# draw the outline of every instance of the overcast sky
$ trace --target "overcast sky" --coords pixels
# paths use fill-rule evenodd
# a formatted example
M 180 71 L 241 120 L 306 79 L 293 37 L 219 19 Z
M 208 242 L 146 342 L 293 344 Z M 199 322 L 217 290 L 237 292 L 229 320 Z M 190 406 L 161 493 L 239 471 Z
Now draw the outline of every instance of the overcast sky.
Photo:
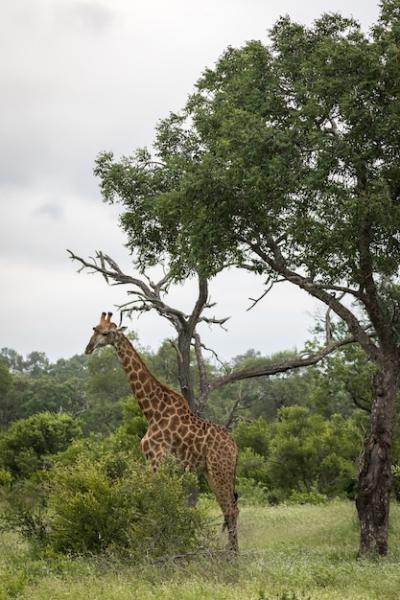
M 139 146 L 151 145 L 156 122 L 173 110 L 180 110 L 205 66 L 212 66 L 228 45 L 239 46 L 249 39 L 267 40 L 267 31 L 281 14 L 288 14 L 294 19 L 309 24 L 323 12 L 337 12 L 358 18 L 366 30 L 377 19 L 378 3 L 374 0 L 316 0 L 300 3 L 296 0 L 123 0 L 85 1 L 63 0 L 0 0 L 0 196 L 1 200 L 0 239 L 1 322 L 0 347 L 8 346 L 24 354 L 34 350 L 44 350 L 52 360 L 82 352 L 100 312 L 124 301 L 126 292 L 118 288 L 108 288 L 102 278 L 76 273 L 76 266 L 67 259 L 66 247 L 85 257 L 100 248 L 118 260 L 128 271 L 132 265 L 118 226 L 118 210 L 102 203 L 93 171 L 94 159 L 101 150 L 112 150 L 116 156 L 130 153 Z M 265 353 L 301 346 L 308 336 L 317 307 L 305 294 L 287 285 L 276 289 L 250 313 L 246 312 L 250 297 L 262 293 L 262 281 L 233 271 L 218 278 L 210 284 L 212 300 L 219 302 L 214 313 L 219 316 L 232 315 L 228 332 L 204 330 L 205 339 L 227 359 L 252 347 Z M 141 343 L 155 349 L 163 338 L 173 335 L 171 329 L 154 313 L 128 324 L 139 333 Z M 194 299 L 191 284 L 173 291 L 173 302 L 185 310 Z

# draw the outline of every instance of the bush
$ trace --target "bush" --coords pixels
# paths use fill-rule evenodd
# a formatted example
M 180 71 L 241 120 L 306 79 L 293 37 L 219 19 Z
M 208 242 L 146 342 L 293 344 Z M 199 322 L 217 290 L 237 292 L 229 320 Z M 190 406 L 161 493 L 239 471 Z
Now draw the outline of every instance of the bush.
M 45 476 L 45 472 L 39 472 L 30 478 L 15 480 L 10 485 L 0 488 L 0 497 L 2 510 L 0 514 L 0 530 L 5 531 L 17 531 L 32 542 L 36 544 L 43 543 L 46 536 L 46 522 L 45 518 L 46 504 L 45 490 L 43 485 L 43 481 Z
M 332 416 L 330 420 L 324 420 L 320 415 L 312 414 L 305 408 L 296 406 L 288 408 L 281 409 L 279 413 L 279 421 L 274 424 L 274 432 L 270 444 L 270 454 L 268 460 L 268 475 L 273 486 L 284 491 L 287 497 L 294 491 L 312 491 L 316 484 L 318 491 L 331 497 L 345 494 L 347 490 L 351 488 L 356 472 L 356 461 L 359 454 L 361 443 L 359 433 L 355 422 L 351 419 L 346 420 L 337 415 Z
M 392 465 L 392 490 L 394 495 L 397 502 L 400 502 L 400 466 L 399 464 L 396 464 Z
M 327 496 L 318 492 L 319 491 L 315 490 L 309 491 L 293 491 L 290 495 L 286 502 L 288 504 L 301 504 L 299 505 L 308 504 L 317 505 L 321 504 L 325 504 L 328 500 Z
M 268 422 L 261 417 L 249 423 L 247 423 L 242 421 L 237 424 L 234 431 L 234 437 L 241 451 L 246 448 L 251 448 L 255 453 L 264 457 L 265 458 L 268 456 L 271 433 L 271 428 Z
M 258 454 L 251 448 L 245 448 L 240 451 L 237 472 L 237 476 L 240 478 L 247 478 L 264 484 L 268 482 L 268 466 L 264 457 Z
M 12 477 L 9 471 L 0 468 L 0 487 L 4 486 L 8 486 L 10 483 L 11 485 Z
M 130 555 L 155 557 L 171 553 L 186 551 L 198 543 L 202 520 L 200 512 L 187 506 L 186 498 L 192 479 L 188 474 L 177 471 L 172 464 L 166 464 L 156 473 L 136 461 L 120 460 L 118 470 L 110 469 L 110 465 L 101 461 L 93 462 L 83 459 L 72 467 L 55 468 L 51 475 L 48 503 L 49 510 L 48 525 L 50 546 L 57 551 L 78 553 L 112 551 L 121 552 L 128 551 Z
M 64 450 L 73 440 L 81 435 L 81 429 L 78 421 L 69 415 L 44 412 L 14 422 L 0 438 L 0 465 L 15 478 L 28 478 L 36 471 L 44 467 L 47 456 Z
M 18 480 L 8 494 L 8 507 L 3 518 L 8 528 L 15 528 L 41 548 L 55 552 L 77 554 L 109 552 L 137 559 L 149 557 L 153 558 L 188 551 L 200 543 L 204 529 L 203 511 L 187 506 L 187 495 L 193 483 L 193 476 L 176 468 L 173 461 L 167 461 L 157 473 L 153 473 L 148 466 L 134 459 L 125 451 L 113 451 L 93 439 L 91 444 L 84 445 L 79 442 L 58 457 L 52 469 L 42 475 L 41 480 L 36 476 L 29 480 Z
M 238 478 L 236 482 L 236 490 L 238 494 L 240 503 L 250 505 L 265 505 L 268 503 L 267 490 L 261 483 L 253 479 L 247 478 Z

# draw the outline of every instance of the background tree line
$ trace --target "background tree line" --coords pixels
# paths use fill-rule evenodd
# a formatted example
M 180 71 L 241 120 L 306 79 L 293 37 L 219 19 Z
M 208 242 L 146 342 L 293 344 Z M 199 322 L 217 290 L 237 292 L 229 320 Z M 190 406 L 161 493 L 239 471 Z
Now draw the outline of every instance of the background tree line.
M 362 351 L 355 345 L 348 345 L 315 366 L 266 378 L 248 379 L 215 390 L 205 406 L 204 416 L 228 426 L 232 430 L 241 450 L 238 470 L 239 492 L 244 502 L 278 503 L 292 498 L 298 501 L 320 501 L 335 496 L 354 497 L 356 487 L 357 463 L 368 425 L 368 416 L 371 405 L 370 382 L 374 372 Z M 129 389 L 125 375 L 112 349 L 105 349 L 88 357 L 76 356 L 51 363 L 43 352 L 32 352 L 25 358 L 13 350 L 4 347 L 0 352 L 0 462 L 5 480 L 30 478 L 37 471 L 46 468 L 48 457 L 68 447 L 74 440 L 109 439 L 116 435 L 131 452 L 138 454 L 138 442 L 145 432 L 146 424 Z M 167 339 L 155 352 L 141 347 L 141 353 L 154 374 L 169 385 L 179 390 L 179 378 L 173 345 Z M 235 369 L 253 367 L 269 361 L 273 364 L 291 354 L 286 352 L 266 358 L 251 350 L 223 365 L 211 360 L 206 361 L 206 368 L 215 376 Z M 198 389 L 196 361 L 192 355 L 193 378 Z M 203 492 L 208 490 L 202 481 Z

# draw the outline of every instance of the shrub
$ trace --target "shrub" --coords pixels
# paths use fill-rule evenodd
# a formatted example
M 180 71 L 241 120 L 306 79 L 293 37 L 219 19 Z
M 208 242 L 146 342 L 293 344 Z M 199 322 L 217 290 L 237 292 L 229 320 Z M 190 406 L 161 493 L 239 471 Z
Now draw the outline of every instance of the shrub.
M 310 504 L 314 505 L 325 504 L 328 500 L 327 496 L 318 492 L 319 491 L 315 490 L 309 491 L 293 491 L 290 495 L 286 502 L 288 504 Z
M 237 424 L 234 431 L 234 437 L 240 449 L 251 448 L 255 453 L 264 457 L 264 458 L 268 456 L 269 448 L 269 444 L 271 433 L 269 423 L 261 417 L 249 423 L 247 423 L 242 421 Z
M 201 512 L 187 506 L 186 498 L 189 488 L 193 483 L 191 475 L 177 470 L 171 462 L 166 463 L 156 474 L 150 468 L 121 455 L 112 465 L 109 460 L 94 462 L 83 458 L 71 467 L 56 467 L 51 473 L 48 502 L 49 511 L 48 522 L 50 546 L 57 551 L 79 553 L 113 550 L 119 552 L 128 551 L 130 555 L 141 555 L 154 557 L 184 551 L 198 543 L 202 520 Z
M 187 494 L 193 483 L 193 476 L 176 468 L 172 460 L 166 462 L 157 473 L 153 473 L 148 466 L 132 458 L 130 454 L 123 451 L 111 452 L 106 449 L 102 455 L 99 451 L 100 445 L 92 442 L 91 449 L 84 448 L 81 454 L 75 449 L 75 453 L 68 450 L 65 455 L 60 455 L 51 470 L 43 474 L 42 482 L 34 478 L 17 482 L 9 496 L 8 508 L 5 515 L 9 527 L 18 528 L 20 532 L 41 547 L 55 552 L 78 554 L 110 552 L 135 558 L 156 557 L 188 551 L 200 543 L 204 529 L 203 511 L 187 506 Z M 15 503 L 15 493 L 21 499 Z M 67 455 L 72 462 L 67 463 Z
M 12 477 L 9 471 L 0 468 L 0 487 L 4 486 L 8 486 L 11 482 L 12 481 Z
M 251 448 L 245 448 L 240 451 L 237 471 L 237 475 L 240 479 L 245 477 L 264 484 L 268 482 L 268 466 L 264 457 L 258 454 Z
M 238 493 L 240 504 L 255 505 L 264 505 L 268 503 L 267 489 L 259 482 L 249 478 L 238 478 L 236 482 L 236 490 Z
M 274 424 L 274 431 L 270 446 L 270 454 L 268 460 L 268 475 L 273 486 L 282 489 L 288 497 L 292 491 L 311 491 L 316 483 L 320 492 L 332 496 L 343 494 L 350 489 L 356 473 L 355 463 L 359 452 L 360 440 L 356 424 L 350 419 L 346 420 L 337 415 L 332 416 L 330 420 L 324 420 L 320 415 L 312 414 L 305 408 L 296 406 L 279 410 L 279 422 Z
M 0 488 L 0 495 L 2 510 L 0 514 L 0 530 L 7 531 L 11 531 L 16 530 L 32 542 L 36 544 L 43 543 L 46 537 L 46 498 L 45 489 L 43 483 L 44 472 L 39 472 L 29 479 L 21 479 L 13 481 L 11 485 Z
M 2 467 L 11 473 L 14 478 L 28 478 L 36 471 L 44 467 L 47 455 L 54 454 L 65 449 L 73 440 L 81 435 L 81 429 L 78 421 L 67 414 L 56 414 L 44 412 L 14 422 L 0 438 L 0 462 Z

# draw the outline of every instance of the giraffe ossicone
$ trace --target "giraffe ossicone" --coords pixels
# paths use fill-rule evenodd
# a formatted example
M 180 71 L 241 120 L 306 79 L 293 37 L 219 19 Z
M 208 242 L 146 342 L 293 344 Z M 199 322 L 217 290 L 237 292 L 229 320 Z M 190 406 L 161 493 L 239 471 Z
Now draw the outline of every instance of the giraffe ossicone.
M 93 333 L 84 353 L 90 354 L 98 348 L 109 345 L 113 346 L 126 373 L 133 393 L 148 423 L 148 429 L 140 444 L 142 451 L 154 470 L 158 469 L 164 457 L 171 453 L 184 468 L 199 472 L 203 471 L 224 515 L 224 521 L 228 531 L 230 548 L 236 553 L 238 549 L 237 534 L 237 519 L 238 515 L 237 498 L 235 491 L 235 476 L 238 453 L 236 443 L 224 427 L 206 420 L 196 415 L 191 411 L 187 401 L 182 395 L 156 379 L 148 369 L 128 338 L 123 334 L 124 328 L 119 327 L 111 321 L 112 313 L 103 312 L 98 325 L 93 328 Z

